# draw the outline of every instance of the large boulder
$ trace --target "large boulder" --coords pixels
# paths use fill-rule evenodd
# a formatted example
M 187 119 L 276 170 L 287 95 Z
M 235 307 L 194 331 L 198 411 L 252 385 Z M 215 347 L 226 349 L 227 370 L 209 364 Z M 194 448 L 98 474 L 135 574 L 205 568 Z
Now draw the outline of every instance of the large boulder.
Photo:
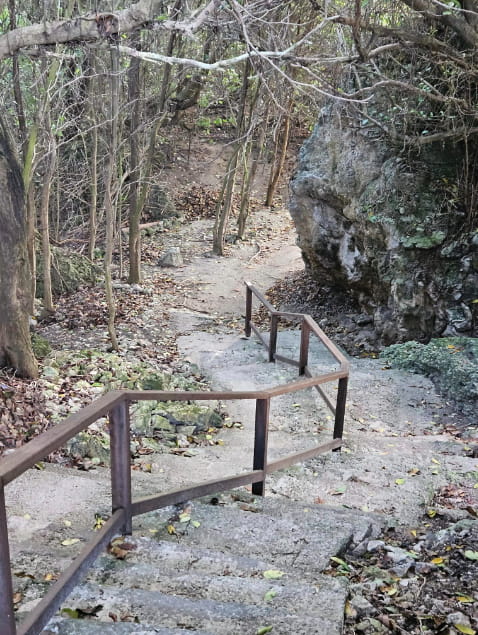
M 424 341 L 439 335 L 478 335 L 478 233 L 464 230 L 466 213 L 457 202 L 456 174 L 460 159 L 459 148 L 430 147 L 419 156 L 405 155 L 377 135 L 359 126 L 343 125 L 338 115 L 326 112 L 301 150 L 297 171 L 291 183 L 291 210 L 306 266 L 319 283 L 351 294 L 373 321 L 381 345 L 413 339 Z

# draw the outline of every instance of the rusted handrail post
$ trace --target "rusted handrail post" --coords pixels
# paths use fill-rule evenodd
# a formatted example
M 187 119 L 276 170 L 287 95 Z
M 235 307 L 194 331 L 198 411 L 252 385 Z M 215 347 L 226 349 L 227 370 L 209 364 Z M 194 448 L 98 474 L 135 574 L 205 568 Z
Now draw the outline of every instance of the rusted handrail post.
M 0 482 L 0 633 L 3 635 L 16 635 L 16 630 L 13 603 L 13 597 L 12 578 L 10 566 L 10 556 L 5 501 L 3 484 Z
M 251 332 L 252 308 L 252 291 L 246 282 L 246 304 L 245 327 L 245 336 L 250 338 Z
M 277 345 L 277 335 L 279 316 L 275 314 L 272 314 L 270 320 L 270 333 L 269 337 L 268 360 L 270 362 L 275 362 L 275 357 Z
M 115 406 L 109 413 L 110 431 L 111 465 L 112 505 L 112 511 L 113 513 L 119 509 L 125 509 L 125 522 L 121 530 L 124 534 L 132 534 L 132 516 L 131 477 L 130 454 L 130 435 L 129 400 L 125 400 Z
M 333 436 L 333 439 L 342 439 L 344 426 L 345 410 L 347 393 L 348 377 L 339 378 L 338 387 L 337 400 L 336 405 L 335 420 Z M 340 451 L 340 447 L 333 450 L 334 451 Z
M 308 363 L 308 359 L 310 339 L 310 328 L 308 322 L 304 319 L 302 320 L 301 329 L 300 356 L 299 361 L 299 375 L 304 375 Z
M 265 470 L 267 463 L 268 435 L 268 431 L 270 404 L 270 399 L 256 399 L 255 427 L 254 449 L 253 466 L 253 470 Z M 252 494 L 263 496 L 265 489 L 265 473 L 263 480 L 252 484 Z

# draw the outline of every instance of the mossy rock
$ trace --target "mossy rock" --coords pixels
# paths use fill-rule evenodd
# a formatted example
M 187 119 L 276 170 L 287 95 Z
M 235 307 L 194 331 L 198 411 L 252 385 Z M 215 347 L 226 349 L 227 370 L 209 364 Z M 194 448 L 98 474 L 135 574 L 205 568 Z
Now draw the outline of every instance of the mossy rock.
M 81 351 L 55 351 L 45 361 L 43 377 L 53 383 L 58 383 L 61 377 L 74 377 L 73 388 L 86 395 L 90 386 L 92 398 L 102 392 L 118 389 L 131 389 L 165 391 L 206 391 L 206 386 L 191 375 L 175 374 L 160 371 L 137 360 L 126 359 L 116 354 L 89 350 Z M 165 441 L 175 441 L 178 434 L 190 435 L 203 433 L 212 427 L 223 427 L 223 421 L 218 404 L 189 401 L 165 402 L 154 400 L 138 401 L 131 406 L 131 426 L 133 435 L 143 437 L 158 437 Z M 77 454 L 83 452 L 85 456 L 90 456 L 88 447 L 75 442 L 74 450 Z M 98 452 L 94 455 L 104 461 Z M 192 367 L 191 374 L 196 371 Z
M 44 358 L 51 353 L 52 349 L 51 345 L 45 338 L 40 335 L 36 333 L 31 333 L 31 340 L 33 352 L 36 358 L 40 359 Z
M 175 204 L 167 191 L 163 188 L 157 185 L 153 185 L 150 190 L 149 199 L 145 211 L 145 215 L 149 220 L 154 221 L 162 220 L 181 217 L 181 212 L 177 209 Z
M 189 433 L 198 434 L 206 432 L 210 427 L 223 427 L 223 419 L 217 410 L 199 403 L 146 401 L 135 404 L 131 411 L 131 428 L 137 435 L 153 436 L 159 432 L 161 436 L 168 439 L 175 438 L 177 434 L 185 433 L 185 429 Z
M 478 340 L 474 338 L 458 337 L 433 339 L 427 344 L 422 344 L 415 341 L 392 345 L 381 353 L 381 358 L 385 360 L 393 367 L 421 374 L 430 377 L 442 395 L 455 401 L 460 408 L 466 412 L 474 410 L 478 401 Z
M 71 293 L 77 290 L 81 286 L 87 284 L 93 285 L 101 274 L 101 268 L 96 265 L 87 257 L 77 253 L 70 252 L 56 247 L 52 247 L 51 275 L 52 281 L 52 292 L 55 297 L 65 293 Z M 43 281 L 43 261 L 40 253 L 37 260 L 37 270 L 36 293 L 37 297 L 42 297 L 44 292 Z
M 95 434 L 88 431 L 83 431 L 69 441 L 66 446 L 69 455 L 74 457 L 96 459 L 103 463 L 109 463 L 110 454 L 109 447 L 109 436 L 105 434 L 101 435 Z

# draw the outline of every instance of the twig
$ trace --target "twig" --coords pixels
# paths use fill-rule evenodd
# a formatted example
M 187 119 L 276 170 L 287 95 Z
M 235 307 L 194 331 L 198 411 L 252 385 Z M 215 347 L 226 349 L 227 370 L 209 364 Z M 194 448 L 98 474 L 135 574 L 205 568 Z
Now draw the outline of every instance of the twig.
M 258 251 L 249 259 L 247 263 L 248 265 L 261 253 L 262 249 L 258 242 L 256 245 L 258 249 Z

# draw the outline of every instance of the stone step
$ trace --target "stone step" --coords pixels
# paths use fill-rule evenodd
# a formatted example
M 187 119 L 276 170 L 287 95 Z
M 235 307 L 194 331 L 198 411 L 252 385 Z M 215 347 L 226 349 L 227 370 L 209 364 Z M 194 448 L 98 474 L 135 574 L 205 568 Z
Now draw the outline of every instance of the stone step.
M 161 592 L 162 594 L 179 596 L 197 600 L 211 600 L 222 602 L 246 604 L 252 606 L 262 606 L 267 605 L 285 607 L 293 614 L 307 613 L 318 617 L 322 615 L 324 606 L 328 605 L 332 610 L 336 609 L 340 612 L 344 605 L 345 587 L 341 580 L 323 575 L 316 576 L 313 584 L 300 583 L 287 581 L 290 576 L 286 573 L 279 579 L 269 580 L 264 578 L 265 569 L 252 573 L 253 577 L 237 576 L 227 570 L 221 575 L 214 576 L 194 573 L 187 573 L 175 576 L 147 563 L 131 564 L 122 562 L 123 566 L 101 572 L 97 570 L 88 576 L 88 582 L 94 581 L 101 586 L 114 586 L 124 589 L 131 587 Z
M 259 559 L 267 562 L 268 566 L 280 569 L 293 566 L 302 579 L 312 578 L 323 571 L 330 564 L 330 557 L 337 555 L 371 535 L 376 535 L 384 523 L 376 516 L 338 510 L 317 505 L 305 505 L 275 498 L 266 498 L 255 503 L 242 503 L 218 505 L 205 504 L 197 501 L 191 504 L 190 522 L 182 523 L 170 519 L 175 515 L 171 507 L 143 515 L 136 520 L 138 530 L 144 533 L 153 532 L 159 540 L 173 542 L 202 549 L 220 550 L 224 553 Z M 171 535 L 167 530 L 171 524 L 177 533 Z M 219 500 L 228 500 L 227 496 Z
M 285 635 L 292 633 L 300 633 L 304 635 L 315 635 L 321 633 L 333 635 L 341 633 L 345 588 L 340 595 L 337 591 L 333 596 L 327 596 L 327 602 L 321 605 L 322 613 L 318 610 L 313 614 L 307 609 L 302 614 L 281 600 L 280 594 L 269 602 L 254 605 L 233 601 L 222 601 L 207 599 L 191 599 L 187 597 L 138 588 L 125 589 L 103 585 L 99 586 L 92 583 L 85 583 L 77 588 L 69 597 L 66 606 L 75 609 L 91 610 L 91 606 L 96 607 L 96 621 L 110 621 L 113 614 L 118 620 L 126 617 L 140 623 L 158 625 L 169 628 L 184 628 L 190 631 L 205 630 L 218 635 L 229 633 L 249 635 L 262 628 L 272 626 L 274 634 Z
M 321 573 L 329 564 L 331 556 L 339 555 L 347 548 L 377 534 L 382 520 L 370 515 L 316 505 L 310 506 L 276 498 L 253 497 L 245 490 L 239 489 L 219 496 L 212 505 L 208 499 L 160 510 L 134 518 L 134 536 L 125 538 L 134 548 L 129 550 L 124 561 L 107 554 L 99 558 L 84 584 L 79 585 L 64 603 L 64 607 L 90 612 L 93 607 L 101 606 L 95 617 L 110 628 L 118 626 L 120 632 L 142 632 L 125 630 L 133 625 L 120 623 L 122 618 L 138 620 L 146 628 L 181 628 L 196 632 L 251 634 L 264 627 L 274 626 L 273 633 L 340 634 L 346 591 L 342 580 L 326 576 Z M 24 603 L 20 610 L 31 610 L 46 589 L 45 574 L 65 567 L 68 560 L 61 548 L 54 558 L 54 545 L 60 545 L 61 532 L 56 540 L 41 547 L 33 543 L 30 549 L 17 553 L 14 565 L 16 588 L 23 592 Z M 95 620 L 57 620 L 52 622 L 53 632 L 63 635 L 88 632 L 83 623 L 98 624 Z M 283 572 L 280 578 L 269 579 L 263 574 L 272 570 Z M 116 617 L 118 625 L 108 624 Z M 189 520 L 183 516 L 180 512 L 187 512 Z
M 55 618 L 49 624 L 47 629 L 42 632 L 42 635 L 127 635 L 131 634 L 140 635 L 191 635 L 191 630 L 187 630 L 180 628 L 167 628 L 157 627 L 146 624 L 141 624 L 126 622 L 111 623 L 101 622 L 97 622 L 92 620 Z M 198 630 L 194 630 L 195 635 L 213 635 L 212 631 Z

